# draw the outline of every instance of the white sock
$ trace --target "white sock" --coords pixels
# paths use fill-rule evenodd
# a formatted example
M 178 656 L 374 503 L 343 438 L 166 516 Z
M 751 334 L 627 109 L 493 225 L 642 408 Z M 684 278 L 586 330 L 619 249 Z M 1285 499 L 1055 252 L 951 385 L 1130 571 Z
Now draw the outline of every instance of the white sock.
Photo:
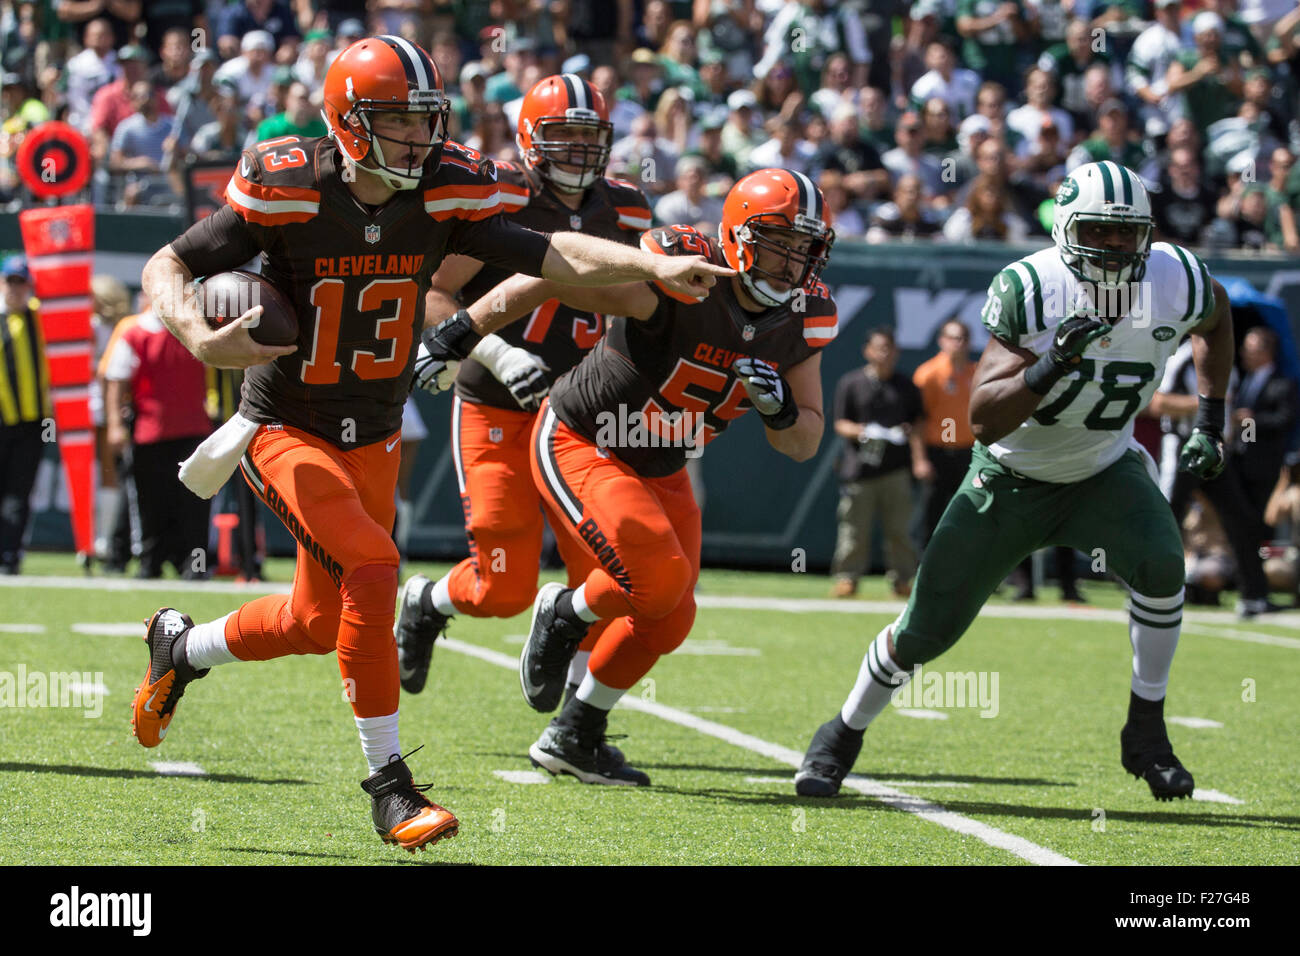
M 225 634 L 226 621 L 236 612 L 232 612 L 219 619 L 194 626 L 186 636 L 185 657 L 189 664 L 198 671 L 217 665 L 235 662 L 239 659 L 229 651 Z
M 589 623 L 593 623 L 601 619 L 599 615 L 592 611 L 587 603 L 585 590 L 586 584 L 584 583 L 574 590 L 571 600 L 575 614 L 582 620 Z
M 455 615 L 457 610 L 450 597 L 449 584 L 450 572 L 449 572 L 433 584 L 431 598 L 434 608 L 440 613 L 447 616 Z
M 568 673 L 567 684 L 581 684 L 588 672 L 588 664 L 590 656 L 590 651 L 577 651 L 571 661 Z
M 626 689 L 613 688 L 603 684 L 587 671 L 575 695 L 576 699 L 602 710 L 610 711 L 626 692 Z
M 1157 701 L 1165 697 L 1173 658 L 1179 638 L 1184 592 L 1182 588 L 1175 596 L 1157 598 L 1147 597 L 1134 592 L 1130 592 L 1130 638 L 1133 649 L 1133 672 L 1131 686 L 1132 692 L 1144 700 Z
M 889 633 L 897 622 L 893 622 L 884 628 L 871 643 L 863 660 L 857 680 L 841 711 L 841 718 L 846 725 L 855 730 L 864 730 L 886 707 L 893 696 L 911 677 L 910 671 L 904 670 L 891 659 L 888 650 Z
M 398 731 L 399 711 L 390 715 L 370 718 L 354 717 L 360 736 L 362 748 L 371 774 L 375 773 L 387 765 L 391 756 L 401 754 Z

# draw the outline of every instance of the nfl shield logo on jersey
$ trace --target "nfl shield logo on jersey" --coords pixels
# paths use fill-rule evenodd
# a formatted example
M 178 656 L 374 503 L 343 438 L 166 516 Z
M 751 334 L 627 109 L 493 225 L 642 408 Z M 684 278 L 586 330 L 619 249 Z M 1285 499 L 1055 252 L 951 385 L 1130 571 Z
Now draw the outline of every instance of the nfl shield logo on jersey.
M 500 443 L 503 439 L 503 429 L 500 427 L 491 427 L 489 430 L 489 439 L 494 443 Z
M 380 226 L 371 224 L 366 226 L 364 236 L 366 242 L 372 244 L 377 243 L 380 238 Z
M 755 329 L 753 325 L 748 324 L 744 326 L 742 333 L 742 337 L 744 341 L 751 341 L 753 338 L 755 333 Z
M 580 231 L 583 225 L 582 218 L 576 214 L 570 216 L 570 225 L 572 230 L 576 231 Z

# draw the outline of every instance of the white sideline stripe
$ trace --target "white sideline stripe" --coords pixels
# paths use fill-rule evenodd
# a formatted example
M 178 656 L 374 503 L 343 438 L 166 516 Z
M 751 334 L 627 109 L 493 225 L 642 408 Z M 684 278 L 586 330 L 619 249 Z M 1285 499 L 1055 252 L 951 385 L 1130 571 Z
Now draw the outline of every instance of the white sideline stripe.
M 1193 624 L 1184 623 L 1181 630 L 1185 633 L 1218 637 L 1237 641 L 1300 649 L 1300 639 L 1291 638 L 1263 633 L 1222 628 L 1211 628 Z
M 109 689 L 101 682 L 75 682 L 69 685 L 71 693 L 83 696 L 105 696 L 109 694 Z
M 912 788 L 970 788 L 973 784 L 965 782 L 928 781 L 898 780 L 891 783 Z M 794 776 L 779 777 L 771 776 L 748 776 L 744 778 L 746 783 L 767 784 L 775 784 L 792 785 Z
M 107 623 L 84 622 L 72 624 L 70 629 L 72 633 L 95 636 L 132 636 L 143 637 L 145 623 L 139 622 Z
M 955 832 L 973 837 L 990 846 L 1004 850 L 1028 862 L 1038 865 L 1081 865 L 1076 861 L 1022 838 L 948 810 L 938 805 L 856 774 L 850 774 L 844 781 L 844 785 L 862 794 Z M 802 753 L 676 709 L 625 695 L 618 705 L 669 721 L 796 768 L 802 764 Z M 515 658 L 453 638 L 443 638 L 448 649 L 512 670 L 519 665 Z
M 949 720 L 949 715 L 942 712 L 927 709 L 915 708 L 911 709 L 905 708 L 896 708 L 896 713 L 900 716 L 922 719 L 933 720 Z
M 1165 718 L 1167 722 L 1186 727 L 1196 729 L 1217 729 L 1225 727 L 1223 723 L 1207 718 L 1173 716 Z
M 207 772 L 197 763 L 185 761 L 154 761 L 149 764 L 161 775 L 168 776 L 192 776 L 196 777 L 207 776 Z
M 36 633 L 46 633 L 46 626 L 38 624 L 12 624 L 0 623 L 0 633 L 13 633 L 17 634 Z
M 1192 799 L 1198 801 L 1229 804 L 1236 805 L 1242 805 L 1246 802 L 1213 789 L 1204 789 L 1196 787 L 1192 795 Z
M 497 769 L 492 771 L 495 776 L 510 783 L 526 785 L 547 784 L 551 782 L 550 777 L 536 771 L 514 770 Z
M 712 656 L 761 656 L 761 650 L 755 648 L 731 647 L 727 642 L 719 640 L 709 641 L 693 641 L 689 639 L 672 652 L 679 655 Z
M 56 576 L 18 575 L 14 576 L 0 576 L 0 588 L 41 588 L 65 590 L 83 590 L 147 592 L 238 594 L 251 597 L 268 594 L 289 594 L 291 582 L 263 582 L 244 584 L 215 581 L 201 582 L 172 579 L 140 580 L 128 577 L 116 578 L 77 576 Z

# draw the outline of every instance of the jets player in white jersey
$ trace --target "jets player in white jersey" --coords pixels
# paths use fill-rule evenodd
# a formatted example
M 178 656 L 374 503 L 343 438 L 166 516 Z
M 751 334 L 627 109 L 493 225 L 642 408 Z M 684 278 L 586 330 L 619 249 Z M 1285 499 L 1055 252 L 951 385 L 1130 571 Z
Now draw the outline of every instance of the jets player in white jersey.
M 1148 403 L 1180 338 L 1191 332 L 1200 405 L 1195 427 L 1182 452 L 1181 467 L 1209 479 L 1223 470 L 1224 397 L 1234 356 L 1228 296 L 1196 255 L 1171 243 L 1150 243 L 1153 225 L 1147 193 L 1136 173 L 1110 161 L 1078 167 L 1057 192 L 1053 247 L 1027 256 L 994 276 L 981 318 L 992 334 L 976 371 L 969 413 L 976 442 L 970 471 L 949 505 L 925 553 L 908 606 L 869 646 L 855 684 L 840 712 L 817 730 L 795 781 L 801 796 L 833 796 L 859 754 L 865 729 L 919 665 L 930 662 L 959 639 L 1005 575 L 1028 554 L 1047 545 L 1065 545 L 1090 554 L 1102 548 L 1108 565 L 1130 588 L 1131 689 L 1127 722 L 1120 733 L 1122 767 L 1147 783 L 1157 800 L 1191 795 L 1194 780 L 1174 754 L 1163 720 L 1163 706 L 1181 621 L 1184 575 L 1181 535 L 1157 483 L 1154 461 L 1132 438 L 1134 416 Z

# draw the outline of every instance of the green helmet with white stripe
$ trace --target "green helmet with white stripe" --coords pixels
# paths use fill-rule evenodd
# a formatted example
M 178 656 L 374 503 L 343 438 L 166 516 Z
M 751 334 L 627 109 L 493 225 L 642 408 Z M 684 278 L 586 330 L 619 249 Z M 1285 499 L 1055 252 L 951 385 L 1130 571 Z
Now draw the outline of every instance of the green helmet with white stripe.
M 1147 190 L 1139 177 L 1129 169 L 1110 160 L 1078 166 L 1062 183 L 1057 192 L 1052 237 L 1065 264 L 1081 279 L 1107 286 L 1116 286 L 1141 280 L 1145 272 L 1154 224 Z M 1123 251 L 1083 245 L 1079 239 L 1079 226 L 1088 222 L 1134 225 L 1137 233 L 1136 251 Z

